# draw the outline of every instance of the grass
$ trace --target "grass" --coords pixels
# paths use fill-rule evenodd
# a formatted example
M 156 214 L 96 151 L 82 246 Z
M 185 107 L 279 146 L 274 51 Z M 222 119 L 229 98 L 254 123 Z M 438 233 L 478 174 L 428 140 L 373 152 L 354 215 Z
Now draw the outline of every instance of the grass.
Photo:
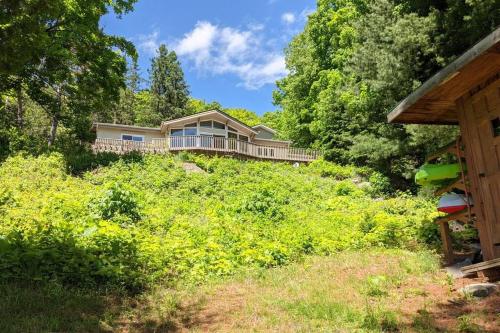
M 475 300 L 460 299 L 460 308 L 444 306 L 452 296 L 446 274 L 439 269 L 438 258 L 430 252 L 413 252 L 401 250 L 368 250 L 364 251 L 347 251 L 327 257 L 308 257 L 304 261 L 279 268 L 248 271 L 226 279 L 213 281 L 200 285 L 179 284 L 175 289 L 157 286 L 141 295 L 127 295 L 101 291 L 70 289 L 54 284 L 5 284 L 0 286 L 0 332 L 108 332 L 243 331 L 338 332 L 492 332 L 499 322 L 499 313 L 494 313 L 494 305 Z M 488 300 L 495 303 L 499 298 Z

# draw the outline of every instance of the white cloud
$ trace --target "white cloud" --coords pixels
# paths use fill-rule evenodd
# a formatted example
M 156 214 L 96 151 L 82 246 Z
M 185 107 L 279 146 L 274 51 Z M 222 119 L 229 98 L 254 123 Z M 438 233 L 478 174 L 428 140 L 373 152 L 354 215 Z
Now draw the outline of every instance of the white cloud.
M 195 69 L 200 72 L 219 75 L 224 74 L 234 74 L 241 80 L 240 85 L 248 89 L 257 89 L 266 84 L 273 83 L 287 74 L 283 55 L 272 48 L 259 35 L 260 30 L 249 26 L 247 31 L 229 27 L 221 27 L 206 21 L 199 21 L 191 31 L 185 34 L 183 38 L 174 43 L 174 48 L 177 54 L 193 64 Z
M 315 12 L 315 10 L 308 7 L 301 11 L 301 13 L 299 15 L 300 19 L 304 21 L 307 21 L 309 15 Z
M 155 55 L 157 50 L 162 42 L 158 41 L 159 35 L 159 31 L 156 30 L 150 34 L 146 35 L 139 35 L 137 39 L 138 39 L 138 48 L 141 49 L 150 55 Z
M 210 48 L 212 47 L 213 41 L 217 32 L 217 28 L 210 23 L 205 21 L 202 21 L 197 23 L 194 29 L 190 32 L 184 35 L 184 37 L 178 44 L 175 48 L 179 55 L 195 55 L 195 60 L 197 64 L 202 63 L 210 54 Z
M 287 13 L 283 13 L 281 17 L 282 22 L 286 24 L 293 24 L 296 20 L 295 14 L 294 14 L 290 12 L 285 12 Z

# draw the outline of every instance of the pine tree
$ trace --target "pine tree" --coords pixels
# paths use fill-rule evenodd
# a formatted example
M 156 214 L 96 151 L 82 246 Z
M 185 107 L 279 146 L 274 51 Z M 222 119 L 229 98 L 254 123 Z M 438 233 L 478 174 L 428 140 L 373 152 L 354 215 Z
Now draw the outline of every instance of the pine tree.
M 157 56 L 152 59 L 150 74 L 152 101 L 152 107 L 155 113 L 161 115 L 163 121 L 184 116 L 188 114 L 187 106 L 189 95 L 188 87 L 184 79 L 184 74 L 174 51 L 169 52 L 166 46 L 162 44 L 158 49 Z

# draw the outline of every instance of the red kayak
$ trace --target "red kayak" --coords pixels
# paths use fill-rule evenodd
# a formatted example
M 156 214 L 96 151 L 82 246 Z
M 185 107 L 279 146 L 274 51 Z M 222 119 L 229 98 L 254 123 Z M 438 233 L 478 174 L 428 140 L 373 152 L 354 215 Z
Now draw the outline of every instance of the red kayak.
M 467 208 L 467 198 L 464 194 L 449 193 L 444 195 L 440 198 L 438 207 L 438 211 L 443 212 L 450 214 L 463 210 Z M 472 205 L 471 199 L 469 197 L 469 203 Z

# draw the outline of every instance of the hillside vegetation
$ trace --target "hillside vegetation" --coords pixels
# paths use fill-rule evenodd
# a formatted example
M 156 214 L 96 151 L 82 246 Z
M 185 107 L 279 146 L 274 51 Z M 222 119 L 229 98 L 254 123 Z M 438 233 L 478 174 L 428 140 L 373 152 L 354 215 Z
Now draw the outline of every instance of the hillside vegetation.
M 375 247 L 398 248 L 416 248 L 423 242 L 433 242 L 436 238 L 436 230 L 432 218 L 435 209 L 432 203 L 422 199 L 403 195 L 393 198 L 381 198 L 388 184 L 379 174 L 366 169 L 341 166 L 322 161 L 296 167 L 283 163 L 244 161 L 234 159 L 188 155 L 175 156 L 125 156 L 107 166 L 102 166 L 79 176 L 68 174 L 62 155 L 54 154 L 37 157 L 12 156 L 0 166 L 0 246 L 3 254 L 0 258 L 3 279 L 50 280 L 84 286 L 103 285 L 137 290 L 156 282 L 173 283 L 181 279 L 196 282 L 212 277 L 232 274 L 242 268 L 281 266 L 308 254 L 327 255 L 343 250 Z M 204 172 L 188 172 L 182 167 L 187 159 L 197 164 Z

